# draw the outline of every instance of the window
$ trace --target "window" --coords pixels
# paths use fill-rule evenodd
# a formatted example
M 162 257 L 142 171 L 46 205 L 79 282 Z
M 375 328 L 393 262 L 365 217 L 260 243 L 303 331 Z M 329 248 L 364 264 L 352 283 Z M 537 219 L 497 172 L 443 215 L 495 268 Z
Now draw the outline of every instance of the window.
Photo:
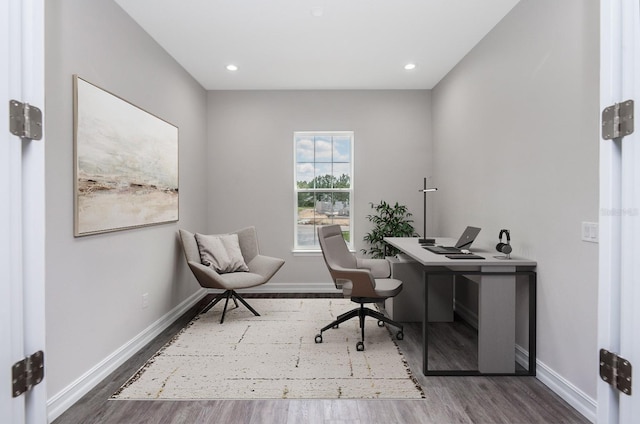
M 330 224 L 339 224 L 349 247 L 353 248 L 350 237 L 353 232 L 352 212 L 353 186 L 353 132 L 294 132 L 294 145 L 295 169 L 294 173 L 295 201 L 295 231 L 294 250 L 303 251 L 316 251 L 320 249 L 317 237 L 317 227 Z

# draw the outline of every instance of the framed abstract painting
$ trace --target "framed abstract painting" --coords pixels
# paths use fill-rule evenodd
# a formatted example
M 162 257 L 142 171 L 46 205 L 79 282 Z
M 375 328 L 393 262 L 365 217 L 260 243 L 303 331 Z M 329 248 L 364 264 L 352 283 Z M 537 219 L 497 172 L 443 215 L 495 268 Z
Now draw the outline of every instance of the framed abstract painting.
M 75 237 L 177 221 L 179 216 L 178 151 L 178 128 L 107 91 L 75 75 L 73 79 L 74 95 L 74 177 L 75 181 L 74 224 Z

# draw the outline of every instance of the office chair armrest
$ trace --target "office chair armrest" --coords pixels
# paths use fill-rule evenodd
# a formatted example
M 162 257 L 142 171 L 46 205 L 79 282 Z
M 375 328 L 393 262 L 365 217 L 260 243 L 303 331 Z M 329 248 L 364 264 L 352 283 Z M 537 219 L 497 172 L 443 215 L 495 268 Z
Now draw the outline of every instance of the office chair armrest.
M 272 257 L 262 255 L 258 254 L 246 265 L 249 267 L 249 272 L 255 273 L 260 275 L 264 277 L 268 280 L 282 267 L 285 262 L 283 259 Z
M 362 269 L 369 269 L 374 279 L 377 278 L 389 278 L 391 274 L 391 269 L 389 261 L 385 259 L 381 259 L 365 258 L 356 257 L 357 268 Z
M 189 266 L 201 286 L 207 288 L 226 289 L 224 282 L 219 274 L 214 270 L 210 267 L 205 266 L 201 263 L 194 261 L 188 261 Z
M 375 281 L 369 270 L 365 269 L 351 269 L 334 266 L 331 272 L 332 278 L 335 280 L 339 279 L 351 281 L 352 285 L 351 297 L 360 297 L 373 298 L 377 297 L 375 290 Z

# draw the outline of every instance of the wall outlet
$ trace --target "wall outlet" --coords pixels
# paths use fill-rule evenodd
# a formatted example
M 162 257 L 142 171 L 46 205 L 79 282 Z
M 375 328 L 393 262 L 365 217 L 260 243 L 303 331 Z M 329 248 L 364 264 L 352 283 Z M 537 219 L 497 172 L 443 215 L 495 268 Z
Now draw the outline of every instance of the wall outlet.
M 598 243 L 599 239 L 599 232 L 598 223 L 590 222 L 582 222 L 582 238 L 581 236 L 582 241 Z
M 148 293 L 144 293 L 143 295 L 142 293 L 142 300 L 141 305 L 143 309 L 148 307 L 149 305 L 149 295 Z

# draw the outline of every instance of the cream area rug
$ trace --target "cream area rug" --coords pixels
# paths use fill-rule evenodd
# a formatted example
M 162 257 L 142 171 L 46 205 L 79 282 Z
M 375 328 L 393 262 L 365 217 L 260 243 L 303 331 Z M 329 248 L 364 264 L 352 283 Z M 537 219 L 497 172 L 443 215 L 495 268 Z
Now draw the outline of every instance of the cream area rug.
M 247 300 L 262 316 L 255 316 L 243 306 L 228 310 L 223 324 L 219 323 L 223 301 L 205 314 L 200 315 L 157 353 L 113 395 L 112 399 L 334 399 L 342 398 L 361 399 L 381 398 L 394 399 L 423 398 L 425 393 L 413 377 L 389 330 L 385 327 L 378 327 L 375 319 L 367 318 L 365 329 L 365 351 L 356 351 L 356 344 L 361 336 L 357 317 L 323 333 L 323 343 L 315 343 L 315 335 L 335 317 L 359 305 L 346 299 L 248 299 Z

